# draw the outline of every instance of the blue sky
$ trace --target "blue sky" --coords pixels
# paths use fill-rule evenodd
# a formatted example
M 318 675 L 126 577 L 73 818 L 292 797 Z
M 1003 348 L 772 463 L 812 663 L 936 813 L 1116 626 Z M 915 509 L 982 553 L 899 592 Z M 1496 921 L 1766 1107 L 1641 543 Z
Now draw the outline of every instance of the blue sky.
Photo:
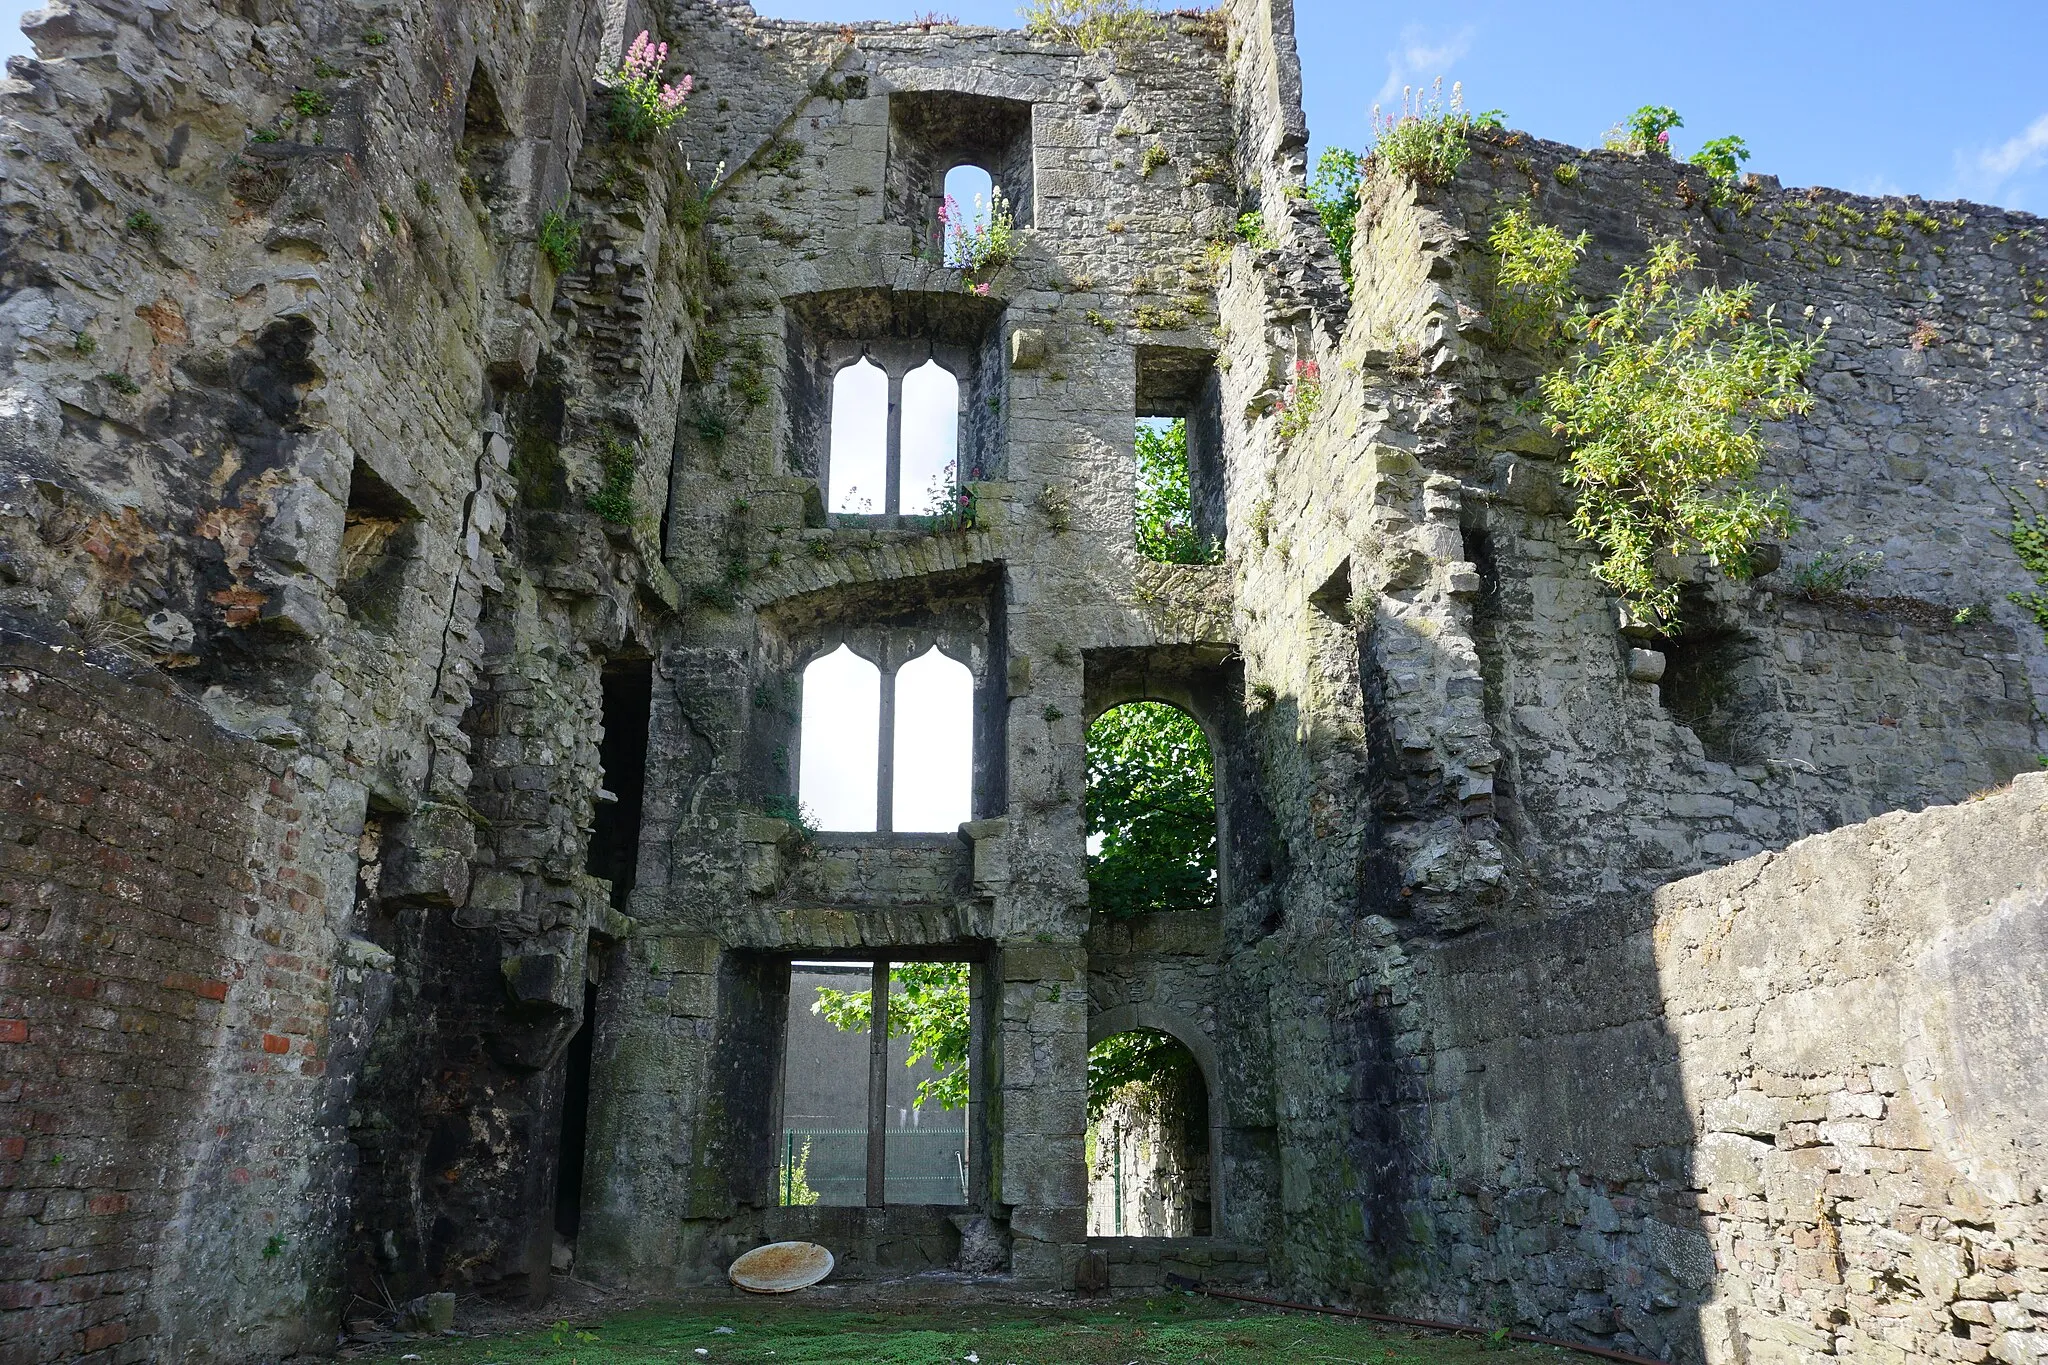
M 1463 2 L 1452 0 L 1297 0 L 1309 123 L 1316 142 L 1359 147 L 1369 141 L 1369 110 L 1376 97 L 1398 104 L 1400 85 L 1441 76 L 1463 81 L 1472 107 L 1505 109 L 1511 125 L 1544 137 L 1587 145 L 1638 104 L 1671 104 L 1687 119 L 1674 139 L 1681 156 L 1707 138 L 1740 133 L 1756 155 L 1749 168 L 1779 175 L 1787 185 L 1823 184 L 1858 192 L 1973 198 L 2048 215 L 2048 0 L 1969 0 L 1937 6 L 1925 0 L 1722 0 L 1717 4 Z M 815 20 L 900 19 L 938 7 L 967 22 L 1016 25 L 1014 0 L 754 0 L 762 14 Z M 4 52 L 25 50 L 17 21 L 30 4 L 0 0 Z

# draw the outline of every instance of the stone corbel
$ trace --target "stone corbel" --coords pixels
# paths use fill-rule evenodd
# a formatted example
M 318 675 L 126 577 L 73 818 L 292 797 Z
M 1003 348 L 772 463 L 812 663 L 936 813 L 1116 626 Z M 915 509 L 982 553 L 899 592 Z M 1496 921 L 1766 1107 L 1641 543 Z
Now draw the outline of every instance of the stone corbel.
M 789 821 L 763 816 L 743 813 L 740 818 L 745 882 L 748 894 L 758 897 L 769 897 L 779 890 L 789 874 L 799 841 L 796 831 Z
M 1007 818 L 999 817 L 965 822 L 960 827 L 961 835 L 972 848 L 972 888 L 976 898 L 991 899 L 1007 888 L 1010 877 L 1008 836 L 1010 828 Z

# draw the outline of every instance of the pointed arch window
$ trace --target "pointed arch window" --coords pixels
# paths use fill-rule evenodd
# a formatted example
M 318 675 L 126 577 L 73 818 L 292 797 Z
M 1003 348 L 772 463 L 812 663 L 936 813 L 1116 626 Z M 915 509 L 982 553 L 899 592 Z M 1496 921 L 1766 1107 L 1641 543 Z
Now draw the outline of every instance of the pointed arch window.
M 905 374 L 902 385 L 901 464 L 902 511 L 914 515 L 937 515 L 948 511 L 956 488 L 959 436 L 960 386 L 954 375 L 932 359 Z
M 842 644 L 838 649 L 809 663 L 803 674 L 798 798 L 824 831 L 869 832 L 879 828 L 877 771 L 881 730 L 882 676 L 878 667 Z
M 890 473 L 890 429 L 892 424 L 894 379 L 865 355 L 838 371 L 833 377 L 829 464 L 831 512 L 869 514 L 891 510 L 893 488 Z
M 934 647 L 903 665 L 894 676 L 895 718 L 892 761 L 892 829 L 906 832 L 950 832 L 972 817 L 973 678 L 969 669 Z
M 928 346 L 875 343 L 834 374 L 831 389 L 830 435 L 827 462 L 828 510 L 834 514 L 864 516 L 936 515 L 949 509 L 957 487 L 961 421 L 961 386 L 956 373 L 933 356 Z
M 844 643 L 804 667 L 798 741 L 798 799 L 822 831 L 842 833 L 948 833 L 973 817 L 975 681 L 970 669 L 932 645 L 905 661 L 892 649 L 884 650 L 884 664 L 873 663 Z

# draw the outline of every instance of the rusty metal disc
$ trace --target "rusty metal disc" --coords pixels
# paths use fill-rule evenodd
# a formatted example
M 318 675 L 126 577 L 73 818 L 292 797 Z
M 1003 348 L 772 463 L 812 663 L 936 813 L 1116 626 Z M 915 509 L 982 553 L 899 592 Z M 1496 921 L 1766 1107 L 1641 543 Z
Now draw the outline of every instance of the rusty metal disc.
M 835 1263 L 832 1253 L 821 1245 L 800 1241 L 784 1241 L 761 1246 L 738 1257 L 729 1268 L 729 1278 L 738 1287 L 754 1293 L 788 1293 L 814 1285 L 830 1275 Z

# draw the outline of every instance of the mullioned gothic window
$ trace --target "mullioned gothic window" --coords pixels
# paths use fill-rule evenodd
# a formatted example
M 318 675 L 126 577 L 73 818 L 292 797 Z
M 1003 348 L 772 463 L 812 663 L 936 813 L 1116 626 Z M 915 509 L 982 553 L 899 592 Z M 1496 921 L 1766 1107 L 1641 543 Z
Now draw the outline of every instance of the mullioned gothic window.
M 907 658 L 885 649 L 880 664 L 843 645 L 811 661 L 803 670 L 798 759 L 798 799 L 821 830 L 838 833 L 949 833 L 973 816 L 974 682 L 970 669 L 933 645 Z

